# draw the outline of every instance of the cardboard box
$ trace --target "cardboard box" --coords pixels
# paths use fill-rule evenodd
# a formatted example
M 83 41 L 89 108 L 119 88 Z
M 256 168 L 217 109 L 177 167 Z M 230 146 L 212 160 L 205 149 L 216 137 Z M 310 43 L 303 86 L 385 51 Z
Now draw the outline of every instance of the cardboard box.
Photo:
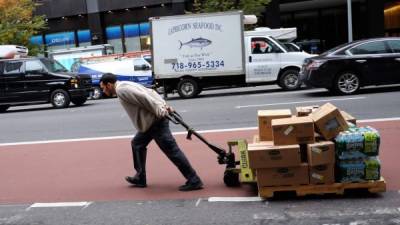
M 285 109 L 283 110 L 258 110 L 258 114 L 259 134 L 259 141 L 272 141 L 272 134 L 271 123 L 272 119 L 285 118 L 291 117 L 291 113 L 290 109 Z
M 338 108 L 333 105 L 329 103 L 326 103 L 314 112 L 310 114 L 310 116 L 314 121 L 316 128 L 316 129 L 326 140 L 330 140 L 337 136 L 341 131 L 344 131 L 348 129 L 348 125 L 346 121 L 340 112 Z
M 280 119 L 276 119 L 272 120 L 273 139 L 274 145 L 285 145 L 302 144 L 315 143 L 314 128 L 314 124 L 312 119 L 308 117 L 292 117 L 290 118 Z
M 319 108 L 319 106 L 317 105 L 314 105 L 310 106 L 306 106 L 296 107 L 296 116 L 298 117 L 307 116 L 311 113 L 315 111 L 315 110 Z
M 300 185 L 309 184 L 309 171 L 308 164 L 304 163 L 296 167 L 288 167 L 260 169 L 256 169 L 257 182 L 259 187 L 273 186 L 292 185 Z
M 356 125 L 356 118 L 351 115 L 348 113 L 344 111 L 340 110 L 340 112 L 346 121 L 351 123 L 355 125 Z
M 332 184 L 335 182 L 334 171 L 334 164 L 325 164 L 323 165 L 311 166 L 309 167 L 310 179 L 310 184 Z
M 307 152 L 308 164 L 311 166 L 321 165 L 326 164 L 333 164 L 335 161 L 335 146 L 333 142 L 329 141 L 325 141 L 323 142 L 319 142 L 312 144 L 308 144 L 307 147 Z
M 273 146 L 271 141 L 269 145 L 259 143 L 253 144 L 249 144 L 248 147 L 249 167 L 253 169 L 265 168 L 280 167 L 286 167 L 299 166 L 301 162 L 300 149 L 299 145 L 277 146 Z

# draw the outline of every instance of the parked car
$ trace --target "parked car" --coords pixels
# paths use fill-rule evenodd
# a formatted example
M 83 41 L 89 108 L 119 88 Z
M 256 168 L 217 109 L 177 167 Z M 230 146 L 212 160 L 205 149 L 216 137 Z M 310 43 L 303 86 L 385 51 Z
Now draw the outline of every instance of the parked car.
M 300 79 L 304 81 L 308 86 L 326 88 L 331 91 L 338 94 L 348 95 L 356 93 L 361 87 L 373 85 L 379 85 L 400 83 L 400 38 L 380 38 L 361 40 L 341 45 L 319 55 L 305 60 L 300 73 Z
M 91 77 L 88 75 L 76 74 L 68 72 L 62 65 L 55 61 L 47 58 L 22 58 L 18 59 L 12 59 L 0 60 L 0 112 L 3 112 L 12 106 L 45 103 L 51 103 L 56 108 L 63 108 L 68 107 L 71 102 L 77 105 L 83 105 L 86 101 L 92 86 L 91 83 Z

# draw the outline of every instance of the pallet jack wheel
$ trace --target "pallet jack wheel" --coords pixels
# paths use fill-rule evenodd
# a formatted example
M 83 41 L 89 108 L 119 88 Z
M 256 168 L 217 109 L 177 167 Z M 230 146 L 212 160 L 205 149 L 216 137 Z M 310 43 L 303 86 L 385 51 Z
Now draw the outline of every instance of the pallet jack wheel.
M 231 187 L 236 187 L 240 185 L 239 178 L 239 174 L 231 170 L 225 170 L 224 175 L 224 182 L 226 186 Z

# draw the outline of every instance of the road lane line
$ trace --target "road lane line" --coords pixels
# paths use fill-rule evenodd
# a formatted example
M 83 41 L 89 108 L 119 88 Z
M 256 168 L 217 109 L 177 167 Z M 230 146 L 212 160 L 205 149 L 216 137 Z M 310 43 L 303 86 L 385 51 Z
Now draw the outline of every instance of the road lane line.
M 35 203 L 30 206 L 25 210 L 28 211 L 32 208 L 45 208 L 62 207 L 83 207 L 85 208 L 89 206 L 93 202 L 60 202 L 56 203 Z
M 200 203 L 202 199 L 200 198 L 199 198 L 196 203 L 195 205 L 197 208 Z
M 356 121 L 364 123 L 369 122 L 382 122 L 391 121 L 400 120 L 400 117 L 392 117 L 394 118 L 389 118 L 373 119 L 358 120 Z
M 357 100 L 364 99 L 367 97 L 355 97 L 353 98 L 346 98 L 328 99 L 324 100 L 324 99 L 319 100 L 307 101 L 290 102 L 276 103 L 263 104 L 251 105 L 235 106 L 236 109 L 246 108 L 255 107 L 269 106 L 280 105 L 296 104 L 309 103 L 326 102 L 336 101 L 340 101 Z
M 263 201 L 263 199 L 259 197 L 210 197 L 209 199 L 208 197 L 208 202 L 258 202 Z
M 69 142 L 94 141 L 108 140 L 125 139 L 130 139 L 134 136 L 130 135 L 127 135 L 123 136 L 117 136 L 101 137 L 87 138 L 65 139 L 52 140 L 42 141 L 17 142 L 9 143 L 0 143 L 0 147 L 7 146 L 31 145 L 40 144 L 62 143 Z M 231 128 L 223 129 L 207 130 L 197 131 L 198 133 L 205 134 L 209 133 L 230 132 L 240 131 L 255 130 L 259 128 L 257 127 L 243 127 L 241 128 Z M 395 121 L 399 121 L 400 117 L 393 117 L 391 118 L 381 118 L 373 119 L 357 120 L 357 123 L 378 122 Z M 187 135 L 187 131 L 182 131 L 184 132 L 173 132 L 173 135 Z
M 250 94 L 247 96 L 254 97 L 266 96 L 277 95 L 286 95 L 291 94 L 295 95 L 293 94 L 304 93 L 315 93 L 319 90 L 315 89 L 311 89 L 313 90 L 302 90 L 286 92 L 278 92 L 270 93 L 254 94 Z M 319 89 L 322 91 L 325 89 Z

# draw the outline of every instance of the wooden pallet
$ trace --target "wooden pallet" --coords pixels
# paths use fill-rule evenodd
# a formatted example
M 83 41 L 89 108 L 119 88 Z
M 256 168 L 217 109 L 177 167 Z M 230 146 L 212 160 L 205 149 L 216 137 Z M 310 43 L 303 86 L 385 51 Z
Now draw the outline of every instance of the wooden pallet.
M 280 192 L 295 192 L 297 196 L 314 195 L 333 194 L 344 195 L 345 190 L 358 189 L 363 189 L 367 190 L 371 193 L 377 193 L 386 191 L 386 182 L 382 176 L 381 179 L 377 181 L 372 181 L 356 183 L 336 183 L 328 185 L 324 184 L 318 185 L 308 185 L 288 186 L 266 187 L 259 187 L 259 196 L 263 198 L 269 198 L 273 197 L 275 193 Z

